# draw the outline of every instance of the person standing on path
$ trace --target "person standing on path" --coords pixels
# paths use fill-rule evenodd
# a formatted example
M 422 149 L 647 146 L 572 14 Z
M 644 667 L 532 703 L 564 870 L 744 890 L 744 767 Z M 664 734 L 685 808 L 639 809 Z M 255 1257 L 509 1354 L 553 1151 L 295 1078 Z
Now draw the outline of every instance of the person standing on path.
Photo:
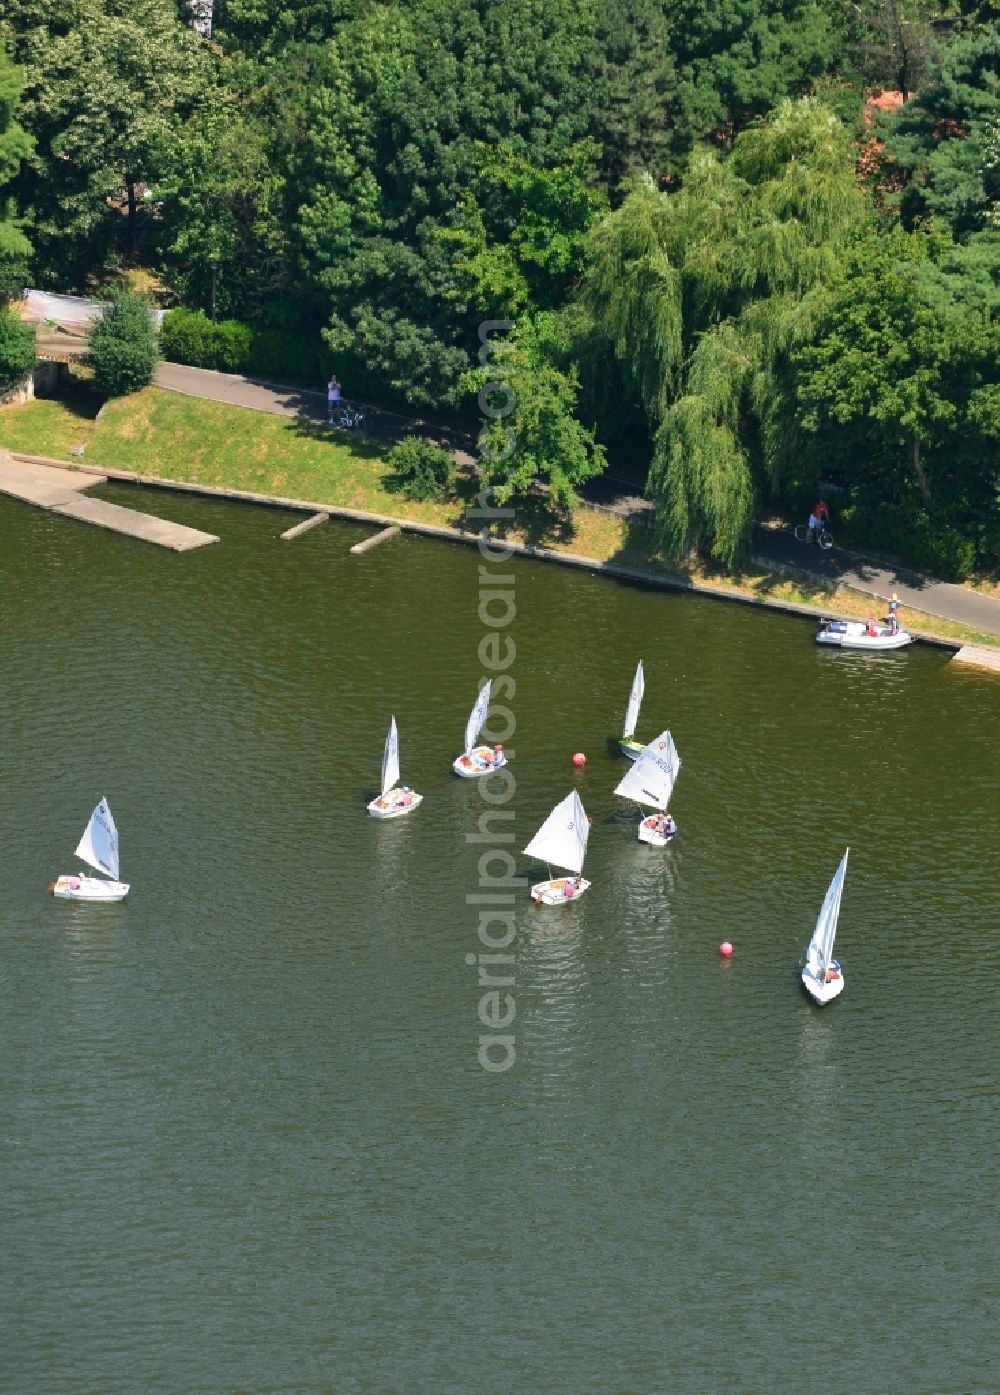
M 334 414 L 340 402 L 341 396 L 341 387 L 336 377 L 332 374 L 327 386 L 328 424 L 332 424 Z

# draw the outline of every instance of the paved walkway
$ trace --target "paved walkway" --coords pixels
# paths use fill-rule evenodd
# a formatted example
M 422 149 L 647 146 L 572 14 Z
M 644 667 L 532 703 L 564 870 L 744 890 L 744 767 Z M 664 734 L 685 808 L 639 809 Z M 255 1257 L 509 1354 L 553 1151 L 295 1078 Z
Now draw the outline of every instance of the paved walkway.
M 1000 601 L 964 587 L 938 582 L 914 572 L 871 561 L 836 547 L 825 553 L 796 542 L 792 532 L 760 528 L 755 533 L 754 554 L 764 562 L 792 567 L 886 600 L 895 592 L 903 606 L 976 628 L 985 633 L 1000 635 Z M 326 419 L 325 395 L 315 391 L 277 387 L 232 375 L 163 362 L 157 369 L 156 384 L 166 389 L 268 413 L 324 423 Z M 364 404 L 364 436 L 389 446 L 414 433 L 425 434 L 454 449 L 461 464 L 474 464 L 472 435 L 430 418 L 411 418 Z M 649 520 L 653 507 L 636 484 L 605 475 L 589 483 L 584 490 L 585 499 L 625 518 Z
M 327 419 L 326 393 L 311 390 L 276 386 L 239 376 L 165 362 L 161 362 L 157 368 L 154 381 L 159 387 L 180 393 L 271 414 L 325 424 Z M 357 403 L 365 415 L 360 434 L 379 443 L 391 446 L 414 434 L 426 435 L 458 452 L 461 463 L 472 463 L 470 451 L 474 437 L 450 425 L 430 418 L 409 417 L 365 404 Z
M 753 554 L 767 563 L 788 566 L 815 575 L 832 584 L 841 584 L 887 601 L 896 593 L 902 608 L 908 607 L 944 619 L 967 625 L 985 633 L 1000 635 L 1000 601 L 962 586 L 939 582 L 915 572 L 872 560 L 836 547 L 824 552 L 812 545 L 797 542 L 792 531 L 760 528 L 755 532 Z M 904 613 L 902 623 L 907 626 Z

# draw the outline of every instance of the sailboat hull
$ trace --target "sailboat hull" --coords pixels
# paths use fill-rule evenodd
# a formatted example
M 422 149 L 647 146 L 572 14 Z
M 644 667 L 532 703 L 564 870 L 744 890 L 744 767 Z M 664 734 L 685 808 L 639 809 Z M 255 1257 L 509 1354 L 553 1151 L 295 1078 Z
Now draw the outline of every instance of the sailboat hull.
M 801 983 L 814 1002 L 821 1006 L 825 1005 L 840 995 L 844 988 L 844 975 L 838 964 L 835 970 L 836 976 L 823 982 L 815 976 L 810 969 L 804 967 L 801 973 Z
M 423 800 L 423 796 L 413 791 L 404 791 L 397 787 L 378 797 L 367 805 L 368 815 L 378 819 L 391 819 L 398 818 L 413 812 Z
M 623 738 L 619 740 L 619 749 L 621 753 L 631 760 L 636 760 L 642 753 L 645 748 L 642 744 L 632 739 Z
M 590 887 L 591 883 L 585 879 L 572 877 L 550 879 L 531 886 L 531 895 L 535 902 L 547 905 L 562 905 L 579 899 Z
M 123 900 L 127 895 L 130 888 L 129 884 L 79 874 L 58 877 L 50 889 L 53 895 L 61 898 L 92 902 L 115 902 Z
M 901 629 L 894 632 L 888 627 L 880 628 L 877 634 L 869 634 L 864 623 L 859 621 L 835 621 L 821 628 L 815 636 L 816 642 L 822 645 L 839 648 L 877 651 L 894 650 L 904 647 L 913 642 L 913 637 L 908 631 Z
M 664 847 L 677 836 L 677 825 L 673 825 L 672 830 L 667 832 L 659 832 L 655 823 L 655 815 L 642 819 L 639 825 L 638 834 L 638 840 L 655 847 Z
M 507 764 L 506 755 L 487 746 L 478 746 L 473 751 L 460 755 L 453 763 L 453 771 L 462 778 L 477 778 L 491 774 Z

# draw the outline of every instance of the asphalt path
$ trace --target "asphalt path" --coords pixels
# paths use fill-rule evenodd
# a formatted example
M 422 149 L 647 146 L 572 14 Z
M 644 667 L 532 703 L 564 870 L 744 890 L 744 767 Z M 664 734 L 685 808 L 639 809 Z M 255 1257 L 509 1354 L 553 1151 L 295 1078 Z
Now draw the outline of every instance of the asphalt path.
M 886 602 L 896 593 L 901 608 L 909 608 L 972 627 L 986 633 L 1000 635 L 1000 601 L 966 587 L 938 581 L 908 569 L 900 568 L 835 547 L 825 551 L 810 543 L 799 543 L 790 530 L 760 528 L 754 533 L 753 554 L 763 562 L 796 569 L 819 577 L 832 584 L 841 584 L 870 594 Z M 907 619 L 903 613 L 901 621 L 905 629 Z

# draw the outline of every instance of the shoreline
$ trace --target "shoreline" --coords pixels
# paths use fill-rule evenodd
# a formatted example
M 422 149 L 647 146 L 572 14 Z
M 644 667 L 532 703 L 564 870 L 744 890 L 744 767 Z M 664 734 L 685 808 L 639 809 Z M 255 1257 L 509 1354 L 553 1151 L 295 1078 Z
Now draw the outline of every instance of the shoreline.
M 106 466 L 97 466 L 18 451 L 9 451 L 14 459 L 106 478 L 111 481 L 233 502 L 313 514 L 322 512 L 345 521 L 397 528 L 404 532 L 469 546 L 479 545 L 480 533 L 322 502 L 164 478 Z M 611 562 L 533 544 L 505 540 L 505 544 L 516 555 L 560 564 L 643 585 L 694 594 L 818 620 L 825 618 L 844 619 L 856 618 L 828 609 L 786 600 L 761 598 L 733 589 L 624 563 Z M 957 652 L 969 642 L 944 638 L 908 627 L 915 641 Z M 752 558 L 768 569 L 774 569 L 772 562 Z

